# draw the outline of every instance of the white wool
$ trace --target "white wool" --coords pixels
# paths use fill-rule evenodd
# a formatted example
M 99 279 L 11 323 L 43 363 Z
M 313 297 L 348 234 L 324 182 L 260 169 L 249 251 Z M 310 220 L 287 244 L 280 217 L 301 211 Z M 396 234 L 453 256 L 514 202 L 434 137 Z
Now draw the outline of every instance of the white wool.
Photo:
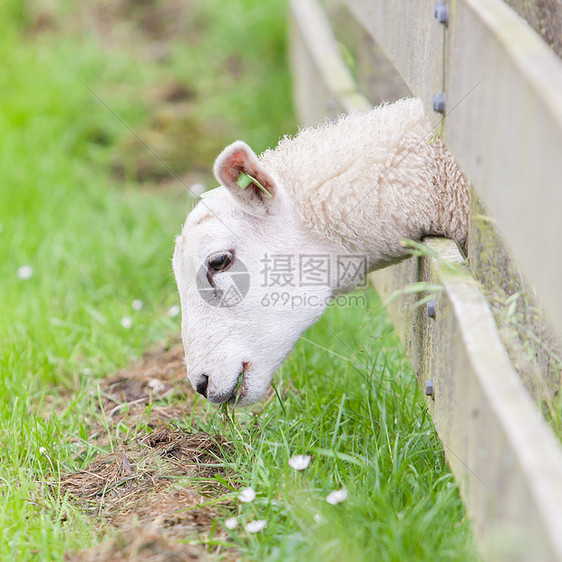
M 370 256 L 372 268 L 380 268 L 405 255 L 399 240 L 406 238 L 418 240 L 427 235 L 441 235 L 453 238 L 464 248 L 466 243 L 468 219 L 468 183 L 439 139 L 433 135 L 429 121 L 424 114 L 422 102 L 417 99 L 405 99 L 393 104 L 379 106 L 367 114 L 354 114 L 342 117 L 336 122 L 302 130 L 295 138 L 285 137 L 276 148 L 261 154 L 260 163 L 268 170 L 275 174 L 292 198 L 304 228 L 336 243 L 348 251 Z
M 188 375 L 195 389 L 214 403 L 252 404 L 265 396 L 274 373 L 303 332 L 319 318 L 333 297 L 354 288 L 365 278 L 365 261 L 371 271 L 407 257 L 402 239 L 420 240 L 427 235 L 443 235 L 455 239 L 464 250 L 467 238 L 469 185 L 448 151 L 432 130 L 419 100 L 407 99 L 361 114 L 351 115 L 313 129 L 305 129 L 293 138 L 285 138 L 278 147 L 257 157 L 248 145 L 239 140 L 223 150 L 215 163 L 215 176 L 224 187 L 198 203 L 190 214 L 176 243 L 173 262 L 182 307 L 182 331 Z M 328 257 L 324 281 L 315 284 L 300 278 L 309 257 Z M 268 281 L 264 275 L 274 258 L 292 265 L 295 278 L 283 283 Z M 246 279 L 245 288 L 233 302 L 223 300 L 242 279 Z M 212 265 L 217 256 L 228 264 L 223 270 Z

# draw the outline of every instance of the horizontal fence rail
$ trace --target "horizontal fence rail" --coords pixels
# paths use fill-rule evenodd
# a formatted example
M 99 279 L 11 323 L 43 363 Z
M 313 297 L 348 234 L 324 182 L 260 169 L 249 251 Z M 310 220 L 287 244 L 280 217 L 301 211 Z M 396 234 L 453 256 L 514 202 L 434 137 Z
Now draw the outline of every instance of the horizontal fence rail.
M 561 206 L 551 208 L 562 196 L 562 158 L 553 155 L 561 147 L 558 79 L 562 74 L 559 62 L 525 24 L 498 0 L 451 2 L 447 28 L 434 18 L 434 2 L 416 0 L 406 3 L 390 0 L 342 0 L 384 50 L 413 93 L 423 99 L 427 112 L 481 195 L 511 243 L 514 225 L 521 220 L 513 248 L 537 288 L 559 330 L 562 325 L 562 262 L 553 266 L 553 254 L 541 238 L 562 234 Z M 482 552 L 488 560 L 523 561 L 562 561 L 562 449 L 528 395 L 503 346 L 487 302 L 453 242 L 437 238 L 426 241 L 428 254 L 372 274 L 373 282 L 384 300 L 392 297 L 387 305 L 421 385 L 428 392 L 427 404 L 470 515 Z M 371 103 L 350 86 L 350 73 L 342 59 L 327 16 L 317 0 L 291 0 L 291 37 L 295 100 L 303 124 L 314 124 L 343 111 L 365 111 Z M 428 310 L 418 302 L 429 295 L 399 290 L 418 281 L 441 286 Z M 434 95 L 440 91 L 446 91 L 446 119 L 432 111 Z M 531 165 L 543 166 L 529 182 Z M 544 210 L 542 226 L 535 214 L 542 204 Z M 530 223 L 538 228 L 525 240 Z M 517 113 L 509 124 L 505 114 Z M 529 192 L 537 199 L 529 203 Z

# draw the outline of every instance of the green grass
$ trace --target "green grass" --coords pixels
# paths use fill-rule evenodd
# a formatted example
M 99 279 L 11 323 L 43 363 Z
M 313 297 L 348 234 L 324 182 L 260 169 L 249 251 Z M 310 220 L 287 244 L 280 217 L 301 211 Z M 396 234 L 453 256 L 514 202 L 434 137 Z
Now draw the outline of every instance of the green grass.
M 119 120 L 84 87 L 82 80 L 134 130 L 142 130 L 152 108 L 145 91 L 171 78 L 187 82 L 196 90 L 196 129 L 203 132 L 220 122 L 216 145 L 244 136 L 258 151 L 275 144 L 279 135 L 294 130 L 287 71 L 284 66 L 285 2 L 210 1 L 197 3 L 193 36 L 176 41 L 165 64 L 139 58 L 135 48 L 108 51 L 95 34 L 61 24 L 58 31 L 32 36 L 26 27 L 31 19 L 22 1 L 11 0 L 0 7 L 0 57 L 3 61 L 0 76 L 0 419 L 0 560 L 62 560 L 65 551 L 83 548 L 98 540 L 86 515 L 45 483 L 55 482 L 60 473 L 84 466 L 97 451 L 87 440 L 96 379 L 131 361 L 152 343 L 179 332 L 179 320 L 167 318 L 166 310 L 178 301 L 170 265 L 174 236 L 180 229 L 189 202 L 183 191 L 142 191 L 130 181 L 119 182 L 111 176 L 111 161 L 130 135 Z M 259 560 L 348 559 L 471 559 L 475 557 L 468 523 L 412 375 L 376 298 L 371 295 L 368 310 L 332 310 L 299 344 L 276 378 L 284 402 L 271 401 L 259 416 L 240 413 L 235 426 L 224 424 L 211 406 L 199 401 L 192 423 L 224 432 L 232 438 L 235 453 L 227 459 L 240 485 L 254 485 L 259 495 L 255 502 L 241 507 L 240 519 L 267 518 L 266 530 L 255 536 L 231 533 L 246 558 Z M 296 453 L 312 453 L 315 458 L 303 475 L 288 469 L 287 458 Z M 350 491 L 347 501 L 337 507 L 326 504 L 326 493 L 343 485 Z M 199 166 L 211 166 L 214 143 L 199 152 Z M 18 279 L 17 270 L 26 264 L 34 268 L 29 280 Z M 137 313 L 130 304 L 140 298 L 145 306 Z M 131 316 L 133 326 L 126 330 L 120 321 Z M 77 447 L 87 450 L 77 457 Z
M 261 2 L 254 0 L 212 0 L 198 3 L 194 20 L 208 25 L 206 33 L 198 39 L 198 56 L 185 65 L 185 46 L 179 42 L 172 53 L 171 64 L 176 75 L 195 87 L 199 99 L 206 101 L 198 108 L 198 113 L 203 120 L 221 128 L 226 138 L 231 142 L 240 138 L 240 132 L 244 131 L 244 139 L 258 153 L 276 145 L 280 136 L 296 132 L 296 121 L 292 114 L 292 99 L 285 46 L 287 5 L 285 1 Z
M 253 486 L 259 497 L 251 504 L 240 503 L 224 517 L 238 516 L 241 526 L 230 533 L 250 560 L 478 560 L 472 539 L 470 526 L 414 376 L 378 298 L 368 290 L 366 308 L 331 308 L 322 320 L 307 332 L 277 376 L 277 391 L 285 398 L 271 400 L 258 417 L 239 411 L 234 425 L 224 424 L 215 416 L 206 428 L 229 435 L 235 448 L 230 465 L 241 486 Z M 288 464 L 289 457 L 307 453 L 314 458 L 305 472 L 297 473 Z M 254 519 L 268 520 L 267 528 L 259 534 L 251 535 L 244 531 L 245 523 Z M 329 492 L 346 487 L 348 499 L 339 505 L 331 505 L 325 500 Z M 209 409 L 208 404 L 198 403 L 202 412 Z
M 123 127 L 86 90 L 73 73 L 105 90 L 110 84 L 99 70 L 108 64 L 138 85 L 150 78 L 140 64 L 125 65 L 123 58 L 104 55 L 91 43 L 69 49 L 68 38 L 40 37 L 36 43 L 25 39 L 15 24 L 12 33 L 0 34 L 0 56 L 3 62 L 0 78 L 0 186 L 0 387 L 0 560 L 61 559 L 66 550 L 86 546 L 93 540 L 90 523 L 65 499 L 45 493 L 45 478 L 75 467 L 73 450 L 68 444 L 71 436 L 86 435 L 85 418 L 93 412 L 87 401 L 78 398 L 73 406 L 56 416 L 49 413 L 48 398 L 77 384 L 85 391 L 94 387 L 93 378 L 122 366 L 150 344 L 178 327 L 164 313 L 176 300 L 169 260 L 174 237 L 183 219 L 182 206 L 172 199 L 159 199 L 126 186 L 114 186 L 108 173 L 111 144 L 99 145 L 92 133 L 103 129 L 116 138 Z M 142 114 L 142 103 L 131 111 L 119 95 L 110 100 L 117 110 L 135 126 Z M 33 267 L 33 276 L 27 280 L 18 279 L 17 270 L 26 264 Z M 142 312 L 135 313 L 130 306 L 134 298 L 145 302 Z M 127 315 L 134 319 L 131 330 L 123 329 L 120 320 Z

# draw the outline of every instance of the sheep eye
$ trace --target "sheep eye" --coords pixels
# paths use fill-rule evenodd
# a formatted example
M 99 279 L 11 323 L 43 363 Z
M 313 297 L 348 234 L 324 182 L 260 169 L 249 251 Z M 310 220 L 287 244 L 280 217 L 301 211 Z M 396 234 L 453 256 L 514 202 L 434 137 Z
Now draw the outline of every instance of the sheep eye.
M 211 255 L 208 259 L 208 266 L 211 271 L 215 272 L 219 272 L 225 270 L 232 262 L 234 258 L 233 253 L 229 251 Z

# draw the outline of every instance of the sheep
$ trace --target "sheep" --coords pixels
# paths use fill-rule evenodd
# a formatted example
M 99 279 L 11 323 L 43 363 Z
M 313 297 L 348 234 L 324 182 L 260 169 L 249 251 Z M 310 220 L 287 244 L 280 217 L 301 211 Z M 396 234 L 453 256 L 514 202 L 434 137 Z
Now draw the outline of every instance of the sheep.
M 431 127 L 419 99 L 404 99 L 392 104 L 382 105 L 365 114 L 344 115 L 335 122 L 303 130 L 293 138 L 285 137 L 274 150 L 268 149 L 259 158 L 246 143 L 238 141 L 224 149 L 215 162 L 214 171 L 221 187 L 199 202 L 189 214 L 181 234 L 176 239 L 173 264 L 182 310 L 182 334 L 188 376 L 195 390 L 214 403 L 249 405 L 265 397 L 273 375 L 304 331 L 318 320 L 332 299 L 363 282 L 367 273 L 408 258 L 403 239 L 420 241 L 426 236 L 435 235 L 453 238 L 466 251 L 469 207 L 469 185 L 459 168 Z M 315 261 L 318 270 L 304 267 Z M 303 270 L 312 277 L 303 282 Z M 273 293 L 284 297 L 273 301 Z

